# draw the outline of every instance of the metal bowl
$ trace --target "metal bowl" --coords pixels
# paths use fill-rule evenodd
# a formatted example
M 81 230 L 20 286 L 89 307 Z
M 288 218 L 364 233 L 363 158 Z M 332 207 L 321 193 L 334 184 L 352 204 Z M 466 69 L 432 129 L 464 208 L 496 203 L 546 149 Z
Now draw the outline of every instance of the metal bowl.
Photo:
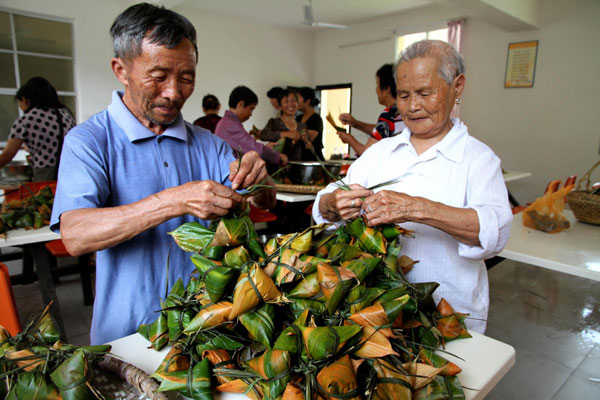
M 340 163 L 329 162 L 325 161 L 289 161 L 287 168 L 287 175 L 293 184 L 312 185 L 324 185 L 335 180 L 332 176 L 337 179 L 339 175 L 341 167 Z M 329 173 L 325 172 L 326 169 Z
M 0 169 L 0 182 L 27 182 L 32 180 L 32 168 L 26 161 L 22 160 L 13 160 Z

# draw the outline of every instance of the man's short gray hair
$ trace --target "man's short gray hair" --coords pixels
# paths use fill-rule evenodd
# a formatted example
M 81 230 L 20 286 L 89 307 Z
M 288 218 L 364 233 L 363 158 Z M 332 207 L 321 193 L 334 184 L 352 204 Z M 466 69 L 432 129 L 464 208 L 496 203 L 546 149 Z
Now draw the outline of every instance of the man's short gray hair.
M 451 45 L 445 42 L 436 40 L 422 40 L 412 44 L 404 50 L 402 52 L 396 66 L 396 70 L 401 63 L 410 61 L 416 58 L 433 56 L 439 59 L 439 66 L 438 73 L 450 86 L 455 78 L 465 72 L 464 61 L 460 53 Z
M 141 55 L 143 38 L 148 38 L 151 43 L 161 45 L 171 49 L 175 47 L 186 37 L 193 45 L 197 56 L 196 30 L 189 20 L 183 16 L 162 6 L 160 7 L 147 3 L 140 3 L 130 7 L 121 13 L 115 20 L 110 29 L 115 56 L 125 60 L 129 60 Z

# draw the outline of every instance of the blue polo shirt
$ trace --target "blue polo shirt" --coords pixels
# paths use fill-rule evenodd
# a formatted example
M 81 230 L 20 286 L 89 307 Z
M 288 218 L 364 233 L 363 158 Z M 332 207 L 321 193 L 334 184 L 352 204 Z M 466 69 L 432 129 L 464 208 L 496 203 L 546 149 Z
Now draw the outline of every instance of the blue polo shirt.
M 185 122 L 180 114 L 175 122 L 161 135 L 157 135 L 146 128 L 134 117 L 121 100 L 122 92 L 114 91 L 109 107 L 73 129 L 65 136 L 58 176 L 58 181 L 50 228 L 57 233 L 60 229 L 60 215 L 72 209 L 111 207 L 133 203 L 165 189 L 196 180 L 212 180 L 229 186 L 229 165 L 235 158 L 231 149 L 226 142 L 204 129 Z M 140 324 L 154 321 L 160 308 L 160 300 L 179 277 L 186 281 L 194 268 L 187 254 L 178 248 L 167 234 L 185 222 L 197 221 L 207 225 L 205 221 L 186 215 L 165 222 L 117 246 L 97 252 L 96 265 L 96 290 L 91 331 L 91 344 L 101 344 L 133 333 Z M 167 283 L 167 257 L 169 261 L 168 288 Z

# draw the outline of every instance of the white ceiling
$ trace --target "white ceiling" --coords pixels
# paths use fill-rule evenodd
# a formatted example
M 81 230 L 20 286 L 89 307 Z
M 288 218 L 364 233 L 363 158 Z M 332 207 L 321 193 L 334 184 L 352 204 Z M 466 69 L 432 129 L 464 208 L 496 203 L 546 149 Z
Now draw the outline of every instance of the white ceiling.
M 264 23 L 292 28 L 309 28 L 302 24 L 304 19 L 303 6 L 308 5 L 310 0 L 166 0 L 162 2 L 166 7 L 184 7 L 206 12 L 245 18 Z M 321 22 L 350 25 L 368 20 L 434 3 L 436 0 L 312 0 L 313 15 L 315 22 Z

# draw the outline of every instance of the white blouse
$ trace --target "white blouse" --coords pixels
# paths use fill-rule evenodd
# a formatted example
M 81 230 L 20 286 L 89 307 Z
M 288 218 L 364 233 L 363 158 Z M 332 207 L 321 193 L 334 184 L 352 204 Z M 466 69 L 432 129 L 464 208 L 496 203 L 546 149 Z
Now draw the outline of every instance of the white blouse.
M 471 318 L 466 319 L 468 328 L 481 333 L 485 331 L 489 300 L 488 277 L 483 260 L 494 256 L 502 250 L 509 238 L 512 216 L 499 159 L 488 146 L 469 135 L 467 128 L 459 119 L 453 119 L 454 126 L 442 140 L 419 156 L 410 142 L 411 131 L 407 128 L 399 135 L 381 140 L 368 148 L 362 156 L 352 164 L 344 181 L 348 184 L 359 184 L 366 188 L 388 181 L 400 179 L 402 181 L 375 190 L 393 190 L 415 196 L 419 196 L 454 207 L 474 209 L 477 213 L 480 227 L 479 238 L 481 246 L 473 246 L 459 242 L 450 235 L 436 228 L 417 223 L 402 223 L 402 227 L 415 231 L 415 238 L 401 238 L 404 254 L 419 262 L 406 276 L 412 283 L 435 281 L 441 284 L 434 294 L 436 302 L 444 297 L 457 312 L 469 313 Z M 319 212 L 318 206 L 321 196 L 338 188 L 335 184 L 331 184 L 318 193 L 313 208 L 313 217 L 317 223 L 327 222 Z

